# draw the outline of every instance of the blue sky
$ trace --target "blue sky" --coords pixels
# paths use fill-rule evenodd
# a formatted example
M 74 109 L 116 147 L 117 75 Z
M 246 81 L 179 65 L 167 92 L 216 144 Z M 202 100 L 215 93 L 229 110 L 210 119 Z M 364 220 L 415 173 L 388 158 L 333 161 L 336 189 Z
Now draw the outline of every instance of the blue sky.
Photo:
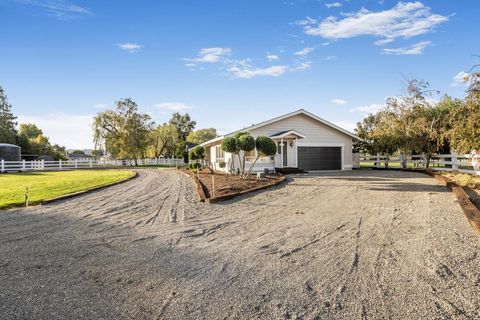
M 197 128 L 214 127 L 223 133 L 286 113 L 302 107 L 349 130 L 370 111 L 381 105 L 386 97 L 401 94 L 404 76 L 428 80 L 433 89 L 455 96 L 464 96 L 465 85 L 453 79 L 479 61 L 473 54 L 480 54 L 478 38 L 480 2 L 474 0 L 454 1 L 304 0 L 172 1 L 77 0 L 0 0 L 0 82 L 21 122 L 36 122 L 54 142 L 73 148 L 92 147 L 90 124 L 92 116 L 122 97 L 131 97 L 159 123 L 166 122 L 174 111 L 189 112 L 197 122 Z

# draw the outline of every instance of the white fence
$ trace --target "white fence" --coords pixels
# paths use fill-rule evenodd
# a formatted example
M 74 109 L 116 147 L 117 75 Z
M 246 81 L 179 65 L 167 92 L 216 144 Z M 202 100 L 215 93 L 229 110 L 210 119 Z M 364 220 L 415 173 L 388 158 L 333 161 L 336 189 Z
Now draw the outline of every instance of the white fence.
M 61 170 L 74 169 L 103 168 L 114 167 L 128 167 L 135 166 L 135 160 L 92 160 L 94 159 L 86 161 L 72 160 L 61 161 L 63 160 L 55 161 L 34 160 L 30 161 L 8 161 L 0 160 L 0 173 L 8 172 L 29 171 Z M 184 164 L 184 159 L 179 159 L 160 158 L 156 159 L 141 159 L 137 160 L 137 165 L 140 166 L 157 165 L 178 166 Z
M 429 161 L 429 168 L 436 170 L 453 171 L 477 175 L 480 175 L 480 155 L 476 154 L 459 155 L 451 154 L 434 154 Z M 426 168 L 427 164 L 427 158 L 423 155 L 411 155 L 389 156 L 375 155 L 377 156 L 365 155 L 360 155 L 360 166 L 365 167 L 378 167 L 383 168 L 387 167 L 394 168 Z

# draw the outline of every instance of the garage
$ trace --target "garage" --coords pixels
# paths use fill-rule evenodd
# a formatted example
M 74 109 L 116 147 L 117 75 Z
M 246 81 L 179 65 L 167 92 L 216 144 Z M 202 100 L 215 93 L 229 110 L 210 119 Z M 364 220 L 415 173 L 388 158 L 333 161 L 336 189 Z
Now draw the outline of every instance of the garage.
M 342 170 L 342 157 L 341 155 L 342 151 L 341 147 L 298 147 L 298 168 L 305 170 Z

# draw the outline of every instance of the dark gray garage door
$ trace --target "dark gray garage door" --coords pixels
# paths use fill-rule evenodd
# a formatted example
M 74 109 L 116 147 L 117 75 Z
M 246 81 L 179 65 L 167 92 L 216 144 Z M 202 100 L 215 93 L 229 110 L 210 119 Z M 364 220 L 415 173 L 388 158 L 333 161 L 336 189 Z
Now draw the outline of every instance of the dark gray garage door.
M 305 170 L 341 170 L 341 147 L 298 147 L 298 168 Z

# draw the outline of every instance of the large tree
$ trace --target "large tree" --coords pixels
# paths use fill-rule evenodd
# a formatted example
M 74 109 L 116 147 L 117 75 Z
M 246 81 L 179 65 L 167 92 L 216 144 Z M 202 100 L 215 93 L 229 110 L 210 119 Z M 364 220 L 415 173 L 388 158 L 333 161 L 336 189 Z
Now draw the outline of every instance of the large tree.
M 452 120 L 452 128 L 450 133 L 452 149 L 459 153 L 467 153 L 474 152 L 480 155 L 480 72 L 473 72 L 467 80 L 471 83 L 470 84 L 465 101 L 460 107 L 454 109 Z
M 106 151 L 114 158 L 129 159 L 134 159 L 137 165 L 137 159 L 145 156 L 150 140 L 150 131 L 153 125 L 150 116 L 146 114 L 139 113 L 137 105 L 131 98 L 123 99 L 116 102 L 116 108 L 113 110 L 108 110 L 97 114 L 94 118 L 93 128 L 94 130 L 94 141 L 97 147 L 105 146 Z
M 187 142 L 195 144 L 200 144 L 215 138 L 217 137 L 217 132 L 215 128 L 206 128 L 204 129 L 199 129 L 191 132 L 187 137 Z
M 22 149 L 22 154 L 41 155 L 49 155 L 57 159 L 66 159 L 65 154 L 66 152 L 65 147 L 60 146 L 56 144 L 52 146 L 48 137 L 44 135 L 43 131 L 34 124 L 29 123 L 27 124 L 20 124 L 18 134 L 17 141 L 19 145 Z
M 164 124 L 158 126 L 150 132 L 152 143 L 150 147 L 150 154 L 157 158 L 161 156 L 167 157 L 171 157 L 175 155 L 179 138 L 177 130 L 173 125 L 169 124 Z
M 17 134 L 16 127 L 17 124 L 16 119 L 11 110 L 11 106 L 8 102 L 7 96 L 5 95 L 4 90 L 0 86 L 0 143 L 10 143 L 12 144 L 16 143 L 16 138 Z
M 191 119 L 190 115 L 187 113 L 183 115 L 179 114 L 181 113 L 175 112 L 172 116 L 169 122 L 169 124 L 173 125 L 177 130 L 179 136 L 182 141 L 186 141 L 187 136 L 192 132 L 196 125 L 196 122 L 192 120 Z

